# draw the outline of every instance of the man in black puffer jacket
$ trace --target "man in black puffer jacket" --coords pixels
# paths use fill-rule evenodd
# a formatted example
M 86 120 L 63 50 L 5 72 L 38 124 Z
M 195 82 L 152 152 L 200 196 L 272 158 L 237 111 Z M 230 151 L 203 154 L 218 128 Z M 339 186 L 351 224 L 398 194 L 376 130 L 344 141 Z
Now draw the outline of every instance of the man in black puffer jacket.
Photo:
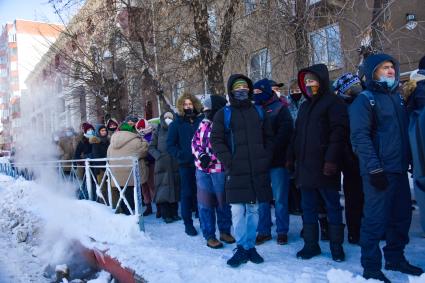
M 328 69 L 324 64 L 318 64 L 302 70 L 298 73 L 298 80 L 299 86 L 307 101 L 301 105 L 296 122 L 295 130 L 289 152 L 288 161 L 295 162 L 295 176 L 297 185 L 301 191 L 302 197 L 304 240 L 305 244 L 302 250 L 297 253 L 297 257 L 309 259 L 321 253 L 318 243 L 319 228 L 318 223 L 318 214 L 317 210 L 319 197 L 323 198 L 327 212 L 329 224 L 329 236 L 332 258 L 336 261 L 343 261 L 345 256 L 342 246 L 344 235 L 344 226 L 342 220 L 342 209 L 339 198 L 339 192 L 341 185 L 341 165 L 339 161 L 348 142 L 348 118 L 347 107 L 340 98 L 332 94 L 330 90 Z
M 232 217 L 237 243 L 237 251 L 228 262 L 230 266 L 235 267 L 250 260 L 255 263 L 260 263 L 264 260 L 257 252 L 255 248 L 256 231 L 258 223 L 258 203 L 271 201 L 272 197 L 270 178 L 269 172 L 273 147 L 273 134 L 270 121 L 266 115 L 254 106 L 251 102 L 253 91 L 252 81 L 244 75 L 237 74 L 231 76 L 228 81 L 228 93 L 230 101 L 230 107 L 219 110 L 215 115 L 210 139 L 213 150 L 219 159 L 224 165 L 226 172 L 225 193 L 227 202 L 232 204 Z M 231 114 L 229 126 L 230 134 L 226 126 L 225 119 L 225 111 L 230 108 Z

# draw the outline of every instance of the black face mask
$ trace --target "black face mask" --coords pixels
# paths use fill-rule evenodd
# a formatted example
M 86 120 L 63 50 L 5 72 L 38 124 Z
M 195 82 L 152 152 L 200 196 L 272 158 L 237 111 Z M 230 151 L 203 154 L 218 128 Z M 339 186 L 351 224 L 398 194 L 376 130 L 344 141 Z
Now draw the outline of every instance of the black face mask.
M 296 100 L 297 101 L 301 99 L 302 94 L 301 92 L 297 93 L 299 92 L 296 93 L 292 93 L 290 94 L 292 98 Z
M 184 109 L 185 116 L 189 118 L 191 118 L 195 116 L 196 114 L 193 109 Z

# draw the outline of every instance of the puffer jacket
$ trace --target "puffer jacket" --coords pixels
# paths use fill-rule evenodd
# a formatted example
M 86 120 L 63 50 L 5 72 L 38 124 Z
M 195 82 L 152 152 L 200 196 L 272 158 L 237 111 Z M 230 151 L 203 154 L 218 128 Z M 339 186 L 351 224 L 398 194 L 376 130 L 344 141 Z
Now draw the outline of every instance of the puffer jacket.
M 224 109 L 220 109 L 214 116 L 213 124 L 210 139 L 213 151 L 224 165 L 226 172 L 225 190 L 226 200 L 229 203 L 245 203 L 266 202 L 272 200 L 272 195 L 269 171 L 270 170 L 273 148 L 273 132 L 271 122 L 267 115 L 264 116 L 262 121 L 257 111 L 252 103 L 248 100 L 242 102 L 235 99 L 230 91 L 233 84 L 236 80 L 241 78 L 248 82 L 251 97 L 252 97 L 253 87 L 251 80 L 244 75 L 237 74 L 230 76 L 228 82 L 228 92 L 232 113 L 230 124 L 233 134 L 235 152 L 231 153 L 231 145 L 228 144 L 228 139 L 224 122 Z
M 373 94 L 375 104 L 373 107 L 369 98 L 365 95 L 360 94 L 351 105 L 349 110 L 350 120 L 351 140 L 354 153 L 358 156 L 360 164 L 360 170 L 362 175 L 381 169 L 388 173 L 405 173 L 408 168 L 410 160 L 410 153 L 408 135 L 408 120 L 407 111 L 403 101 L 398 91 L 399 77 L 399 66 L 397 61 L 389 55 L 383 54 L 378 54 L 367 57 L 364 63 L 364 70 L 366 78 L 365 88 Z M 389 89 L 386 84 L 377 82 L 372 78 L 377 67 L 385 61 L 391 61 L 395 65 L 396 75 L 396 80 L 394 85 Z
M 147 182 L 148 176 L 148 169 L 144 159 L 147 155 L 148 143 L 140 138 L 136 133 L 125 131 L 117 131 L 112 135 L 110 144 L 107 151 L 107 158 L 132 157 L 136 157 L 139 161 L 141 184 Z M 124 186 L 130 174 L 132 164 L 131 160 L 115 160 L 110 162 L 111 165 L 129 165 L 129 167 L 112 167 L 111 169 L 116 179 L 121 187 Z M 134 186 L 133 176 L 129 178 L 128 186 Z M 112 182 L 112 186 L 116 187 L 115 182 Z

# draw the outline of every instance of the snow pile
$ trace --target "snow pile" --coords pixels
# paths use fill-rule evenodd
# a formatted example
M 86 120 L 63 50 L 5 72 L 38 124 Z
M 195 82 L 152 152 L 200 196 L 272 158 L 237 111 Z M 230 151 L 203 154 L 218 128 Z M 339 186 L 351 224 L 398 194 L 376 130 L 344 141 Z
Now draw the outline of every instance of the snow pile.
M 237 269 L 228 268 L 226 262 L 233 253 L 234 245 L 225 245 L 224 249 L 214 250 L 208 248 L 202 236 L 188 237 L 184 232 L 184 227 L 181 221 L 170 224 L 165 224 L 153 215 L 145 218 L 146 233 L 140 232 L 135 217 L 114 214 L 108 207 L 91 201 L 75 200 L 65 185 L 59 186 L 53 182 L 48 185 L 20 180 L 14 180 L 0 175 L 0 206 L 3 212 L 13 217 L 0 217 L 8 220 L 6 224 L 14 226 L 13 219 L 18 218 L 20 224 L 14 228 L 16 230 L 22 223 L 28 233 L 27 241 L 40 242 L 40 247 L 33 252 L 39 257 L 51 261 L 65 257 L 69 252 L 71 240 L 78 240 L 87 246 L 107 251 L 109 255 L 118 259 L 125 266 L 129 267 L 149 282 L 242 282 L 310 283 L 323 282 L 339 283 L 350 282 L 375 282 L 361 278 L 362 269 L 360 265 L 360 247 L 346 243 L 344 246 L 348 260 L 339 264 L 331 260 L 328 242 L 321 242 L 322 256 L 306 261 L 295 258 L 296 252 L 302 247 L 303 243 L 299 236 L 301 225 L 300 217 L 292 216 L 289 234 L 289 245 L 277 246 L 275 239 L 257 247 L 258 251 L 265 259 L 265 264 L 256 265 L 250 262 Z M 417 211 L 414 211 L 414 218 L 411 231 L 411 241 L 406 250 L 406 256 L 413 263 L 425 268 L 425 250 L 424 239 L 419 238 L 419 227 L 417 219 Z M 409 282 L 414 283 L 425 282 L 425 276 L 414 278 L 395 272 L 384 272 L 394 282 Z M 108 282 L 108 274 L 100 273 L 97 283 Z M 195 225 L 199 232 L 199 222 L 195 219 Z

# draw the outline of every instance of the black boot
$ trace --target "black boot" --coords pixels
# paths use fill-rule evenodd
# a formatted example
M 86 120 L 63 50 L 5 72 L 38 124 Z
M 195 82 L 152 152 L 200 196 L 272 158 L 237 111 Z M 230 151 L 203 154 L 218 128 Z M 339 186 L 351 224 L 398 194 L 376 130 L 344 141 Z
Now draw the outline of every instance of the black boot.
M 419 276 L 425 272 L 420 268 L 412 265 L 406 260 L 404 260 L 398 263 L 391 263 L 387 262 L 385 265 L 385 269 L 387 270 L 398 271 L 407 274 L 417 276 Z
M 146 208 L 144 212 L 143 211 L 143 216 L 147 216 L 153 213 L 152 209 L 152 205 L 150 204 L 146 204 Z
M 387 283 L 391 283 L 391 281 L 383 274 L 381 270 L 372 270 L 364 269 L 363 276 L 366 279 L 374 279 Z
M 343 244 L 344 238 L 344 226 L 343 224 L 339 225 L 334 225 L 330 224 L 328 228 L 329 228 L 328 233 L 330 241 L 330 248 L 332 256 L 333 261 L 341 262 L 345 260 L 345 255 L 342 244 Z
M 323 217 L 321 219 L 319 216 L 320 232 L 321 236 L 320 237 L 322 241 L 327 241 L 329 240 L 328 229 L 328 224 L 327 217 Z
M 304 247 L 298 252 L 297 253 L 297 257 L 300 258 L 305 259 L 309 259 L 313 257 L 321 254 L 321 250 L 319 245 L 318 242 L 319 231 L 317 223 L 315 224 L 305 224 L 303 225 L 303 229 Z

